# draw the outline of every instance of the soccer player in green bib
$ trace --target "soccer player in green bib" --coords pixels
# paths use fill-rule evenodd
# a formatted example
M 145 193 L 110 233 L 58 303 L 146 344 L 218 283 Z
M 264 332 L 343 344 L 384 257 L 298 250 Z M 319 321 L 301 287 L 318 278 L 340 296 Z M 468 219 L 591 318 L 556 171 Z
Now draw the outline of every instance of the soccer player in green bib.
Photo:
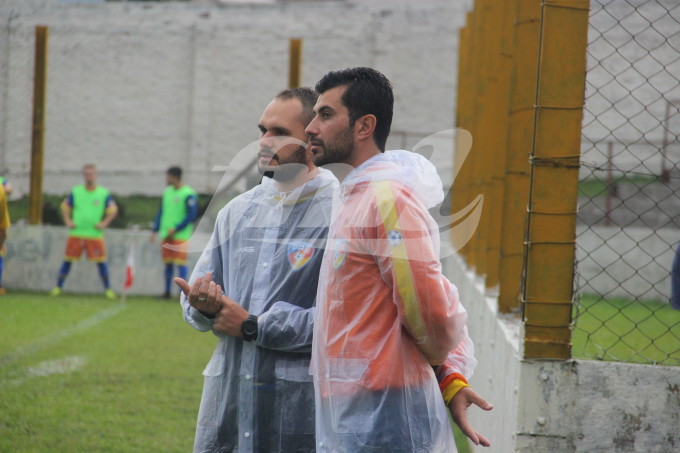
M 110 287 L 108 266 L 106 260 L 106 255 L 104 239 L 104 229 L 113 221 L 117 214 L 117 207 L 108 190 L 96 184 L 96 167 L 90 163 L 83 167 L 83 175 L 85 183 L 74 187 L 69 195 L 62 203 L 61 209 L 65 224 L 70 230 L 65 252 L 65 257 L 57 278 L 57 286 L 51 290 L 51 295 L 56 296 L 60 295 L 66 278 L 74 261 L 78 261 L 85 250 L 89 260 L 97 264 L 99 272 L 104 287 L 106 298 L 115 299 L 116 295 Z
M 171 298 L 170 291 L 174 270 L 174 265 L 178 266 L 178 276 L 186 281 L 188 275 L 187 260 L 187 253 L 188 241 L 192 233 L 192 226 L 197 216 L 198 201 L 196 192 L 190 187 L 182 183 L 182 171 L 180 167 L 172 166 L 166 172 L 166 178 L 167 186 L 162 195 L 161 205 L 155 220 L 151 240 L 155 240 L 156 232 L 161 236 L 161 256 L 165 266 L 164 274 L 165 280 L 164 292 L 161 297 L 167 299 Z

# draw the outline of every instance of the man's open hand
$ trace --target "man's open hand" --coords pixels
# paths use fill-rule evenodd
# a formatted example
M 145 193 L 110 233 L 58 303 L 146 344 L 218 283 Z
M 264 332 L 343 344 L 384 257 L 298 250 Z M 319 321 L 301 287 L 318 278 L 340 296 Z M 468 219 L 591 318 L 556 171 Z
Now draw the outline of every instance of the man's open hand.
M 452 399 L 448 406 L 453 420 L 464 434 L 476 445 L 487 447 L 491 445 L 490 441 L 475 430 L 469 422 L 467 416 L 467 410 L 473 403 L 485 411 L 493 410 L 493 406 L 481 397 L 470 387 L 463 387 Z

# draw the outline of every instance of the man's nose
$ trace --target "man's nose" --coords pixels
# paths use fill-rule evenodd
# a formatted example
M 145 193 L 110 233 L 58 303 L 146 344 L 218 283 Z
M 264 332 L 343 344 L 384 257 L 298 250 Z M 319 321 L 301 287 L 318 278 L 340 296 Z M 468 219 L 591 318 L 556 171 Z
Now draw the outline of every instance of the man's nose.
M 308 125 L 305 129 L 305 133 L 310 137 L 316 136 L 318 133 L 318 129 L 316 123 L 316 116 Z
M 260 147 L 268 148 L 272 148 L 273 144 L 274 144 L 273 135 L 272 135 L 268 133 L 260 136 L 259 143 Z

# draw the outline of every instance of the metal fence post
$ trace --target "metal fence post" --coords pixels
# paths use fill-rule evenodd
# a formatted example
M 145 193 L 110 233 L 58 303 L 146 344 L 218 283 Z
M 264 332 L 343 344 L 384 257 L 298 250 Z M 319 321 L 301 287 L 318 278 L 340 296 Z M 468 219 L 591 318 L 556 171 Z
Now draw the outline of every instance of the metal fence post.
M 489 214 L 488 239 L 486 250 L 487 256 L 486 260 L 487 264 L 486 284 L 487 288 L 496 287 L 499 283 L 499 271 L 501 240 L 501 232 L 504 226 L 503 211 L 504 176 L 506 161 L 506 151 L 512 53 L 512 25 L 514 17 L 513 2 L 501 2 L 494 5 L 489 20 L 492 32 L 488 38 L 491 49 L 488 79 L 488 92 L 489 106 L 485 132 L 488 137 L 488 168 L 489 180 L 488 191 L 489 195 L 488 210 Z
M 532 147 L 534 126 L 534 108 L 538 62 L 538 48 L 540 36 L 540 26 L 541 0 L 517 0 L 515 16 L 512 71 L 511 79 L 508 134 L 506 154 L 505 185 L 503 205 L 503 228 L 501 233 L 499 311 L 507 313 L 520 307 L 522 273 L 524 261 L 524 242 L 526 226 L 526 215 L 529 193 L 529 156 Z
M 464 116 L 468 110 L 468 104 L 466 95 L 469 87 L 468 77 L 469 59 L 469 47 L 471 14 L 469 11 L 466 16 L 466 22 L 459 32 L 458 72 L 456 106 L 456 114 L 455 127 L 461 129 L 465 129 L 467 125 Z M 463 147 L 462 134 L 456 130 L 454 140 L 454 177 L 452 189 L 451 204 L 451 213 L 459 212 L 465 205 L 462 196 L 464 189 L 464 185 L 462 181 L 465 177 L 465 172 L 462 171 L 464 162 L 463 157 Z M 464 255 L 464 243 L 463 232 L 459 229 L 452 229 L 452 243 L 459 254 Z
M 489 199 L 489 161 L 492 157 L 489 152 L 489 136 L 487 126 L 489 108 L 492 101 L 489 96 L 489 72 L 491 52 L 491 40 L 492 28 L 490 20 L 493 3 L 489 0 L 476 0 L 475 5 L 476 12 L 475 29 L 475 38 L 473 45 L 476 50 L 475 86 L 476 90 L 475 95 L 473 125 L 471 132 L 473 136 L 473 151 L 474 155 L 471 186 L 474 192 L 484 194 L 485 201 Z M 487 252 L 489 232 L 490 213 L 487 204 L 482 211 L 480 222 L 472 242 L 473 264 L 476 274 L 482 276 L 487 275 Z
M 524 309 L 524 358 L 539 358 L 564 359 L 571 357 L 571 321 L 575 248 L 575 236 L 582 115 L 584 102 L 586 51 L 589 13 L 589 0 L 544 0 L 541 6 L 541 25 L 535 115 L 535 127 L 531 163 L 530 190 L 525 260 L 526 271 L 523 295 Z
M 465 27 L 461 28 L 459 50 L 459 69 L 457 106 L 456 117 L 456 126 L 473 134 L 474 95 L 476 91 L 475 81 L 477 53 L 473 52 L 476 34 L 475 25 L 477 12 L 473 10 L 467 14 Z M 454 164 L 457 172 L 453 187 L 452 202 L 452 212 L 457 213 L 466 206 L 473 192 L 471 188 L 473 181 L 472 174 L 476 157 L 474 152 L 470 152 L 467 159 L 463 160 L 463 147 L 467 144 L 461 140 L 462 134 L 456 134 L 456 151 Z M 465 232 L 460 229 L 455 229 L 453 243 L 462 245 L 457 253 L 464 256 L 469 266 L 474 266 L 473 248 L 472 244 L 475 240 L 474 235 L 469 242 L 464 242 Z

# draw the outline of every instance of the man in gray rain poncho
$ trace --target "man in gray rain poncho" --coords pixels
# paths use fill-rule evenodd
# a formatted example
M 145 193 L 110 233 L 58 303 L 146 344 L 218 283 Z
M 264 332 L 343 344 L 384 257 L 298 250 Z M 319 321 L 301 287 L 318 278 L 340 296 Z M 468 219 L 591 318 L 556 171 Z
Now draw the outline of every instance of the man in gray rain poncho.
M 261 184 L 234 199 L 218 213 L 213 234 L 190 277 L 191 289 L 184 281 L 176 280 L 184 290 L 181 300 L 185 320 L 196 329 L 203 331 L 213 330 L 221 339 L 204 373 L 205 379 L 194 448 L 194 452 L 314 452 L 314 394 L 309 368 L 313 324 L 311 312 L 315 299 L 320 264 L 330 219 L 332 193 L 338 182 L 329 171 L 313 167 L 309 150 L 305 146 L 304 128 L 311 118 L 316 95 L 311 89 L 284 90 L 268 105 L 258 124 L 261 131 L 258 167 L 265 175 Z M 223 306 L 218 295 L 223 292 L 231 300 Z

